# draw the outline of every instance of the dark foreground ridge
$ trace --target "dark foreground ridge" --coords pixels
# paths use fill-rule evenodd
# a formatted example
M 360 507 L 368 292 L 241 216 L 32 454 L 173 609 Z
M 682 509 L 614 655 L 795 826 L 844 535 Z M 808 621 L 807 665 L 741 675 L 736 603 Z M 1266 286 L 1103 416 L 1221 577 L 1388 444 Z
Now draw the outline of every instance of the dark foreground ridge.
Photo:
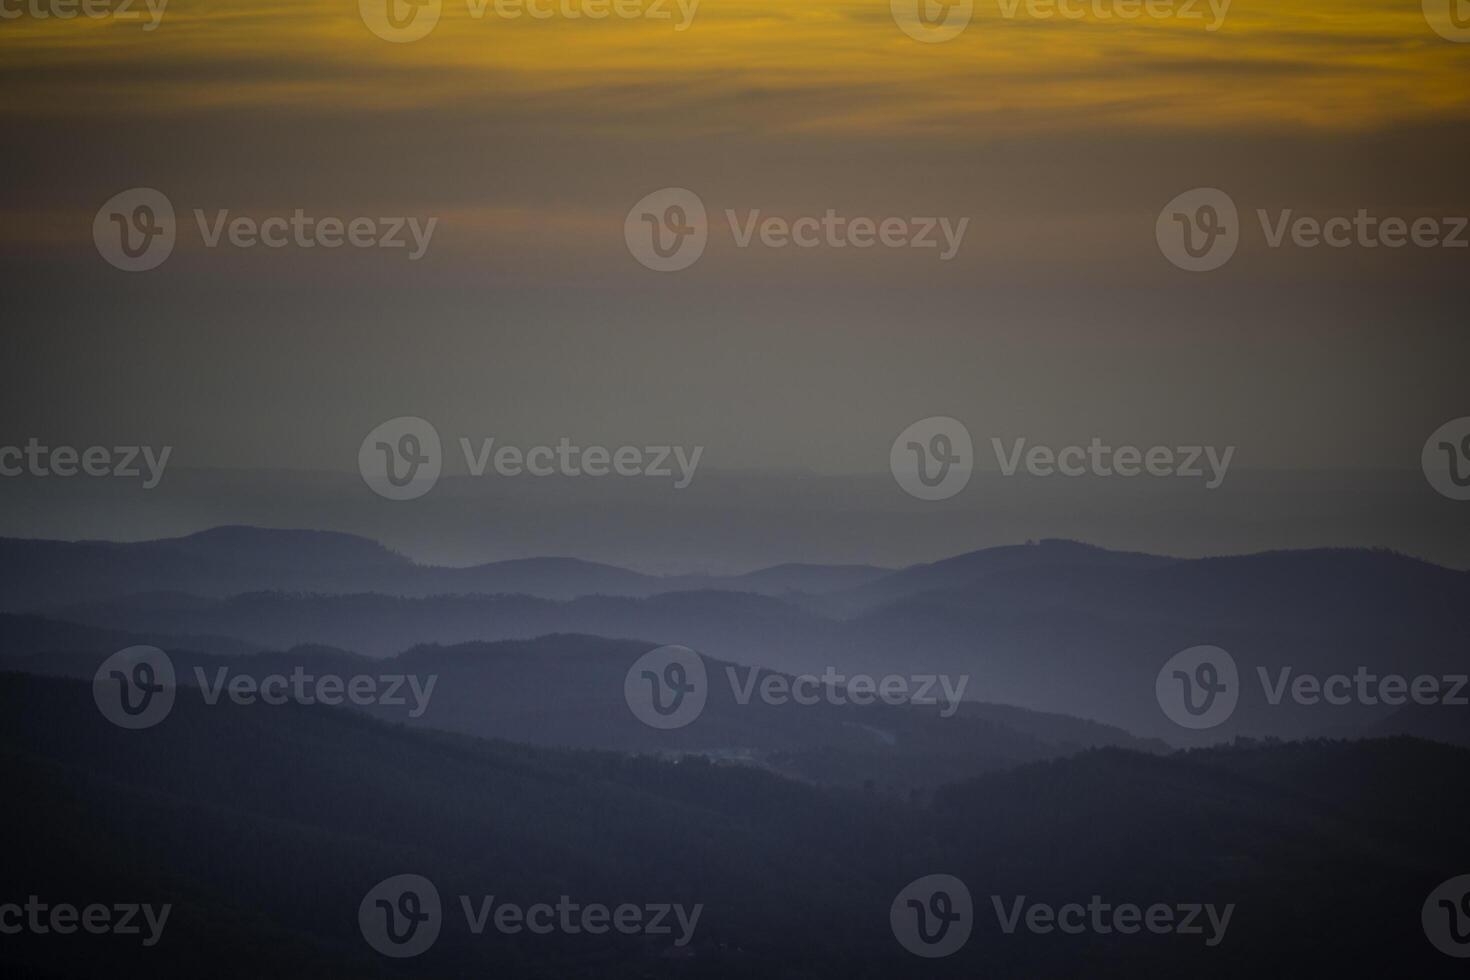
M 930 808 L 803 785 L 746 767 L 528 747 L 397 727 L 342 709 L 211 705 L 185 697 L 157 728 L 123 733 L 100 717 L 85 682 L 0 674 L 0 759 L 7 787 L 5 901 L 142 901 L 175 905 L 164 940 L 145 950 L 113 937 L 5 937 L 0 956 L 19 977 L 184 975 L 223 977 L 890 977 L 914 975 L 915 963 L 888 931 L 888 906 L 905 883 L 934 872 L 958 875 L 975 894 L 976 934 L 959 954 L 923 965 L 924 976 L 1450 976 L 1458 965 L 1425 942 L 1419 908 L 1434 885 L 1470 867 L 1465 750 L 1412 739 L 1256 744 L 1158 757 L 1110 748 L 994 774 L 944 789 Z M 470 934 L 458 896 L 520 902 L 699 903 L 705 909 L 692 942 L 677 949 L 668 936 Z M 1218 946 L 1203 949 L 1198 936 L 1003 934 L 990 900 L 1086 904 L 1094 894 L 1114 903 L 1234 903 L 1229 932 Z M 445 926 L 434 948 L 412 961 L 387 961 L 368 948 L 357 928 L 357 905 L 376 882 L 400 873 L 424 874 L 444 896 Z

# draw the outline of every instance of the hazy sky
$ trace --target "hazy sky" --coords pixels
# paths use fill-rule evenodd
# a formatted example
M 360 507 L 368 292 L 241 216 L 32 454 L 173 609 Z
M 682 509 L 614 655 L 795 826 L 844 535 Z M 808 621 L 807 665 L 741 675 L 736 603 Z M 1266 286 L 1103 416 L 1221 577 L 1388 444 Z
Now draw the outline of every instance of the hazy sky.
M 1236 0 L 1218 31 L 1185 21 L 1004 18 L 998 0 L 979 0 L 971 27 L 947 43 L 919 44 L 897 28 L 886 0 L 704 0 L 687 31 L 663 22 L 475 19 L 455 0 L 427 38 L 397 45 L 373 35 L 350 0 L 172 2 L 154 32 L 128 22 L 23 18 L 0 21 L 0 240 L 8 294 L 0 441 L 172 443 L 177 465 L 352 469 L 359 439 L 384 418 L 421 414 L 444 432 L 513 441 L 676 442 L 706 446 L 706 466 L 882 474 L 892 438 L 916 418 L 951 414 L 976 433 L 1051 442 L 1231 443 L 1251 467 L 1414 467 L 1429 431 L 1464 414 L 1466 249 L 1269 248 L 1254 212 L 1405 217 L 1470 215 L 1470 48 L 1433 33 L 1417 0 Z M 415 263 L 403 251 L 205 248 L 192 214 L 437 217 L 431 249 Z M 928 250 L 735 247 L 724 209 L 782 216 L 969 217 L 963 248 L 947 263 Z M 666 186 L 693 189 L 710 210 L 711 244 L 693 268 L 665 275 L 639 266 L 623 243 L 624 216 L 641 197 Z M 93 215 L 111 195 L 139 185 L 162 190 L 179 213 L 179 245 L 161 268 L 129 275 L 103 263 L 92 243 Z M 1195 186 L 1225 189 L 1240 208 L 1243 238 L 1234 259 L 1214 273 L 1185 273 L 1160 255 L 1154 223 L 1168 200 Z

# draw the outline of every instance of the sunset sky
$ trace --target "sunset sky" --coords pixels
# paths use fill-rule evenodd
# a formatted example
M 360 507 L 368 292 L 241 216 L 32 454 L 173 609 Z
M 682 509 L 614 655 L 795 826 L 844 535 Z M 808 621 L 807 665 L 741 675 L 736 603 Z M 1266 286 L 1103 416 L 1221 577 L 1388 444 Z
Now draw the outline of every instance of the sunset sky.
M 1216 32 L 1197 20 L 1004 17 L 999 0 L 979 0 L 969 29 L 947 43 L 918 43 L 899 29 L 886 0 L 703 0 L 688 30 L 654 20 L 505 20 L 451 0 L 426 38 L 391 44 L 370 32 L 354 0 L 172 2 L 155 31 L 134 20 L 1 20 L 0 244 L 14 308 L 5 343 L 24 380 L 3 397 L 17 432 L 60 431 L 76 441 L 143 429 L 200 465 L 349 469 L 356 438 L 383 418 L 409 413 L 525 439 L 648 433 L 709 446 L 709 465 L 882 473 L 891 436 L 915 419 L 942 413 L 1051 440 L 1116 437 L 1239 443 L 1242 466 L 1413 466 L 1426 432 L 1463 413 L 1465 250 L 1269 249 L 1254 221 L 1256 208 L 1312 215 L 1452 216 L 1470 214 L 1470 47 L 1438 36 L 1417 0 L 1236 0 Z M 192 213 L 436 216 L 434 248 L 416 264 L 390 253 L 204 249 Z M 737 249 L 724 225 L 724 209 L 773 215 L 969 216 L 971 230 L 955 262 L 913 252 Z M 1160 257 L 1153 224 L 1165 202 L 1194 186 L 1225 188 L 1240 207 L 1245 237 L 1231 265 L 1205 276 L 1182 272 Z M 713 228 L 708 253 L 689 271 L 667 276 L 639 267 L 622 243 L 623 220 L 633 202 L 662 187 L 688 187 L 704 199 Z M 179 212 L 180 243 L 164 268 L 132 276 L 100 262 L 89 231 L 101 203 L 128 187 L 157 187 Z
M 418 43 L 386 44 L 367 30 L 355 3 L 342 0 L 235 4 L 172 0 L 154 32 L 132 22 L 22 18 L 5 23 L 6 117 L 164 117 L 267 108 L 287 119 L 326 111 L 439 112 L 472 119 L 588 126 L 593 134 L 754 137 L 943 135 L 961 142 L 1139 126 L 1184 130 L 1307 126 L 1341 131 L 1464 119 L 1470 97 L 1463 82 L 1466 50 L 1430 32 L 1419 4 L 1389 0 L 1234 1 L 1217 31 L 1206 30 L 1215 15 L 1199 0 L 1199 18 L 1100 19 L 1085 3 L 1081 20 L 1027 18 L 1024 4 L 1008 19 L 999 0 L 980 0 L 968 31 L 946 44 L 916 44 L 896 28 L 887 3 L 877 0 L 782 3 L 771 0 L 703 0 L 685 31 L 664 19 L 503 19 L 489 6 L 476 18 L 466 0 L 448 0 L 435 30 Z M 664 0 L 677 22 L 675 0 Z

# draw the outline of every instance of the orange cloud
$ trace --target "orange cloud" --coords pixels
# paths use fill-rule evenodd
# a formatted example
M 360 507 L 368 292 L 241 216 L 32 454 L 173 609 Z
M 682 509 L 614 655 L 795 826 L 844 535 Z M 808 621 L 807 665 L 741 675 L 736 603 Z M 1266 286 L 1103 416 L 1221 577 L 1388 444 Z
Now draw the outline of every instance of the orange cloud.
M 977 0 L 974 19 L 960 36 L 941 44 L 920 44 L 901 32 L 883 0 L 793 3 L 788 0 L 702 0 L 687 30 L 679 30 L 679 0 L 533 0 L 541 4 L 661 3 L 671 19 L 505 19 L 495 14 L 497 0 L 444 0 L 432 31 L 413 43 L 389 43 L 370 32 L 354 0 L 233 3 L 172 0 L 157 31 L 144 32 L 136 22 L 21 18 L 5 21 L 0 41 L 7 90 L 5 115 L 168 114 L 265 107 L 284 113 L 332 110 L 450 110 L 663 133 L 840 133 L 1005 134 L 1096 129 L 1122 125 L 1188 128 L 1299 126 L 1351 129 L 1464 117 L 1470 113 L 1469 46 L 1450 43 L 1431 31 L 1418 5 L 1386 0 L 1304 0 L 1288 9 L 1273 0 L 1233 0 L 1218 31 L 1201 20 L 1099 18 L 1089 6 L 1130 0 L 1062 0 L 1084 6 L 1081 19 L 1026 14 L 1031 0 Z M 0 0 L 8 8 L 44 0 Z

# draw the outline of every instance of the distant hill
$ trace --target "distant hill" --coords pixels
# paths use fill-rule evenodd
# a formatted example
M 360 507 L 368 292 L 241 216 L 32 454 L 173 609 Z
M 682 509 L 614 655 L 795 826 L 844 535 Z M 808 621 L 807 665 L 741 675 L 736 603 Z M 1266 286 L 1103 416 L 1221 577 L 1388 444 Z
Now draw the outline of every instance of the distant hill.
M 13 662 L 17 659 L 76 653 L 104 656 L 130 645 L 150 645 L 168 649 L 184 649 L 228 656 L 238 656 L 258 652 L 262 647 L 249 641 L 218 637 L 140 632 L 136 633 L 84 625 L 38 616 L 0 614 L 0 661 Z
M 132 543 L 0 539 L 0 608 L 12 612 L 34 612 L 66 602 L 101 600 L 139 592 L 190 592 L 202 595 L 225 595 L 257 589 L 267 582 L 280 589 L 303 590 L 333 582 L 336 588 L 376 589 L 402 575 L 412 574 L 413 563 L 366 539 L 338 533 L 223 527 L 180 538 Z
M 790 563 L 735 576 L 710 576 L 702 578 L 691 576 L 681 577 L 690 583 L 700 582 L 704 588 L 737 591 L 749 591 L 770 595 L 793 593 L 813 595 L 825 595 L 855 589 L 886 578 L 892 574 L 892 570 L 865 565 L 822 565 Z
M 1163 718 L 1154 697 L 1154 677 L 1172 654 L 1197 645 L 1221 646 L 1235 658 L 1244 679 L 1241 704 L 1227 723 L 1201 736 L 1210 740 L 1239 734 L 1302 737 L 1338 727 L 1368 724 L 1390 713 L 1383 707 L 1268 704 L 1257 672 L 1264 667 L 1274 679 L 1283 667 L 1324 676 L 1364 666 L 1377 674 L 1465 673 L 1463 650 L 1470 648 L 1470 575 L 1387 552 L 1323 550 L 1109 567 L 1105 563 L 1013 569 L 976 580 L 966 571 L 955 585 L 901 598 L 858 615 L 846 623 L 854 661 L 866 664 L 888 650 L 919 651 L 912 658 L 941 671 L 973 670 L 992 700 L 1098 719 L 1134 731 L 1188 744 L 1192 737 Z
M 1188 560 L 1115 552 L 1066 541 L 990 549 L 894 572 L 861 568 L 784 567 L 718 580 L 695 576 L 661 578 L 565 559 L 533 559 L 462 569 L 422 568 L 355 538 L 282 535 L 264 545 L 253 530 L 224 529 L 185 545 L 101 546 L 140 562 L 155 547 L 188 568 L 163 589 L 145 569 L 110 581 L 128 593 L 49 606 L 46 616 L 127 633 L 223 639 L 249 647 L 280 649 L 311 643 L 385 657 L 418 645 L 529 639 L 558 632 L 687 645 L 717 659 L 787 672 L 939 673 L 972 677 L 967 697 L 1086 719 L 1178 745 L 1203 744 L 1240 735 L 1298 737 L 1358 730 L 1382 721 L 1392 709 L 1356 704 L 1342 707 L 1268 703 L 1257 671 L 1327 674 L 1364 667 L 1376 673 L 1441 674 L 1463 672 L 1461 651 L 1470 647 L 1470 575 L 1384 551 L 1329 549 Z M 1244 680 L 1240 705 L 1225 725 L 1198 733 L 1176 727 L 1161 711 L 1154 696 L 1154 677 L 1170 655 L 1201 644 L 1223 647 L 1236 659 Z M 44 554 L 30 566 L 1 566 L 21 584 L 53 578 Z M 270 583 L 268 591 L 232 591 L 224 586 L 251 578 Z M 331 588 L 297 587 L 313 575 Z M 195 649 L 216 649 L 218 639 L 194 643 Z M 380 589 L 362 584 L 375 576 L 389 584 Z M 240 562 L 210 556 L 240 551 Z
M 665 754 L 695 753 L 736 760 L 809 782 L 862 787 L 900 796 L 985 772 L 1101 746 L 1119 746 L 1157 752 L 1168 748 L 1092 722 L 995 705 L 968 703 L 954 717 L 940 717 L 938 706 L 769 705 L 757 698 L 738 704 L 727 671 L 734 669 L 738 684 L 760 683 L 769 673 L 706 658 L 711 683 L 708 702 L 698 721 L 678 731 L 658 732 L 637 721 L 624 700 L 624 677 L 636 659 L 651 648 L 651 643 L 566 635 L 526 641 L 418 647 L 394 658 L 372 659 L 328 647 L 302 647 L 247 656 L 216 656 L 164 641 L 182 684 L 196 686 L 195 667 L 213 679 L 222 668 L 232 677 L 289 674 L 298 667 L 315 674 L 406 674 L 438 678 L 426 712 L 412 719 L 403 708 L 368 708 L 380 717 L 418 726 L 547 746 Z M 75 654 L 60 647 L 77 628 L 58 623 L 50 637 L 32 621 L 0 616 L 0 649 L 25 650 L 28 642 L 45 653 L 0 656 L 0 668 L 89 679 L 103 658 L 140 640 L 127 634 L 79 635 Z
M 784 565 L 737 576 L 652 576 L 609 565 L 569 558 L 527 558 L 462 567 L 419 565 L 365 538 L 333 532 L 223 526 L 184 537 L 133 543 L 60 541 L 0 538 L 0 612 L 40 612 L 80 602 L 107 601 L 138 593 L 185 592 L 212 598 L 265 590 L 333 594 L 371 592 L 400 596 L 428 596 L 442 594 L 519 594 L 562 600 L 585 595 L 648 596 L 671 591 L 719 589 L 777 595 L 793 592 L 828 593 L 857 586 L 887 574 L 889 570 L 863 566 Z
M 1447 708 L 1436 706 L 1405 706 L 1386 718 L 1355 733 L 1356 737 L 1375 738 L 1398 736 L 1408 736 L 1470 747 L 1470 707 Z
M 825 619 L 771 597 L 735 592 L 674 592 L 647 598 L 585 596 L 570 600 L 554 600 L 524 595 L 445 595 L 409 598 L 374 594 L 294 594 L 270 592 L 211 598 L 156 594 L 61 608 L 51 614 L 57 618 L 132 632 L 225 635 L 276 650 L 302 643 L 330 645 L 374 656 L 387 656 L 426 642 L 449 644 L 478 640 L 525 639 L 556 632 L 576 632 L 612 637 L 635 637 L 700 647 L 706 652 L 779 648 L 815 637 L 831 627 Z
M 1143 554 L 1113 551 L 1073 541 L 1045 539 L 1033 544 L 995 547 L 962 554 L 935 562 L 911 566 L 852 590 L 843 598 L 850 608 L 869 608 L 906 597 L 932 592 L 966 591 L 989 586 L 998 578 L 1022 572 L 1044 572 L 1048 577 L 1061 578 L 1071 569 L 1110 570 L 1154 569 L 1173 565 L 1179 560 Z
M 732 591 L 676 591 L 648 597 L 585 596 L 565 601 L 523 596 L 248 595 L 190 600 L 171 595 L 136 596 L 57 609 L 55 617 L 126 632 L 225 637 L 277 650 L 306 642 L 380 656 L 421 644 L 522 639 L 563 632 L 683 644 L 715 658 L 793 673 L 818 672 L 829 665 L 851 673 L 941 673 L 972 678 L 969 698 L 1085 718 L 1176 744 L 1199 744 L 1240 735 L 1296 737 L 1352 730 L 1381 721 L 1392 709 L 1363 705 L 1341 707 L 1267 703 L 1258 669 L 1275 678 L 1283 668 L 1325 676 L 1363 666 L 1377 673 L 1464 673 L 1460 651 L 1470 648 L 1470 575 L 1385 552 L 1341 550 L 1266 553 L 1235 558 L 1176 560 L 1112 554 L 1072 544 L 1050 543 L 962 557 L 824 596 L 779 597 Z M 1198 645 L 1222 646 L 1235 658 L 1245 681 L 1236 715 L 1217 729 L 1191 733 L 1168 722 L 1154 698 L 1156 672 L 1175 652 Z M 893 579 L 909 583 L 884 600 L 874 593 Z

